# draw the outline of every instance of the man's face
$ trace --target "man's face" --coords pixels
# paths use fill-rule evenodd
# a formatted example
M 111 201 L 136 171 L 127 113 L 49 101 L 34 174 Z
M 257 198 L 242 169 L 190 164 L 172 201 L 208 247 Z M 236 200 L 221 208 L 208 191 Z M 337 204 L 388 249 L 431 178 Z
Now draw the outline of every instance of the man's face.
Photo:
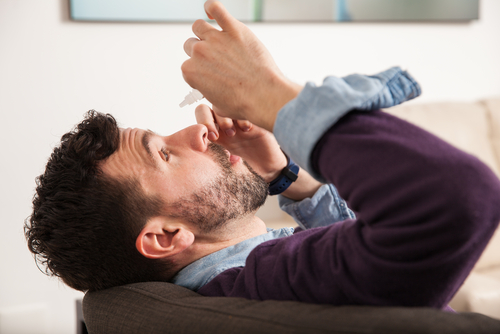
M 191 223 L 203 232 L 209 232 L 225 225 L 228 221 L 253 212 L 264 203 L 267 195 L 267 183 L 259 176 L 238 156 L 233 156 L 225 149 L 207 140 L 207 128 L 202 125 L 193 125 L 169 136 L 160 136 L 152 132 L 139 129 L 120 129 L 120 147 L 101 166 L 103 173 L 116 179 L 125 179 L 136 178 L 147 195 L 159 197 L 164 204 L 164 214 Z

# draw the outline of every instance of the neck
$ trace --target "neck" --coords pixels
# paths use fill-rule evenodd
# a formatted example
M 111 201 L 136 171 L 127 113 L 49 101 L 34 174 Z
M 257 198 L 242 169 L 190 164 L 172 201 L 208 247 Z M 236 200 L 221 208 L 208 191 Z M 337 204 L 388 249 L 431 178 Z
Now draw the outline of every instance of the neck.
M 203 257 L 248 239 L 267 233 L 266 225 L 263 221 L 252 213 L 252 214 L 240 218 L 236 220 L 232 220 L 226 224 L 223 228 L 208 234 L 195 234 L 195 240 L 188 250 L 182 252 L 182 259 L 178 259 L 178 263 L 183 263 L 183 267 Z
M 191 263 L 203 257 L 248 239 L 267 233 L 266 224 L 253 213 L 246 216 L 227 222 L 225 226 L 219 230 L 213 231 L 207 234 L 195 233 L 195 239 L 193 244 L 186 250 L 176 255 L 175 261 L 179 266 L 179 270 Z
M 194 244 L 198 244 L 199 247 L 210 249 L 215 249 L 215 251 L 231 246 L 247 239 L 263 234 L 267 233 L 266 224 L 253 213 L 235 220 L 232 220 L 226 223 L 224 227 L 216 231 L 214 231 L 208 234 L 195 234 L 195 240 Z

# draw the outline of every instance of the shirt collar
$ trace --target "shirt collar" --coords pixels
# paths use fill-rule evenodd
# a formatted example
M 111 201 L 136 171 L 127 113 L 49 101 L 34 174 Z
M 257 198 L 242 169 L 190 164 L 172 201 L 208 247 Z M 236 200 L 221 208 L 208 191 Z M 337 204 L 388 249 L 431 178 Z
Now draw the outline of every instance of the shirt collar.
M 196 291 L 206 284 L 216 276 L 226 270 L 235 267 L 243 267 L 250 252 L 258 245 L 266 241 L 289 236 L 294 233 L 294 228 L 288 227 L 277 229 L 268 229 L 267 233 L 251 238 L 208 255 L 199 259 L 185 267 L 172 279 L 172 283 L 185 287 L 194 291 Z

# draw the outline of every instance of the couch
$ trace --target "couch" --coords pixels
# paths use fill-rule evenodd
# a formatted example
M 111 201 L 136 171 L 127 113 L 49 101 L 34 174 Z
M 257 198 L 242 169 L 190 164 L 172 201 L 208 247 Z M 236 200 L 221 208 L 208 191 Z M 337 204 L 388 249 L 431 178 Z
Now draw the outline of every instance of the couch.
M 328 305 L 317 305 L 295 302 L 271 301 L 254 301 L 236 298 L 208 298 L 166 282 L 151 282 L 139 283 L 86 294 L 83 301 L 84 317 L 89 333 L 283 333 L 500 333 L 500 314 L 500 232 L 497 231 L 477 264 L 450 304 L 460 314 L 455 314 L 427 308 L 418 308 L 350 306 L 336 307 Z M 408 104 L 385 110 L 390 113 L 418 125 L 479 158 L 500 176 L 500 99 L 489 99 L 473 103 L 448 103 Z M 271 200 L 261 211 L 260 215 L 271 227 L 292 226 L 294 222 L 275 209 L 275 200 Z
M 327 305 L 319 305 L 287 301 L 256 301 L 237 298 L 215 297 L 203 297 L 194 292 L 172 284 L 163 282 L 146 282 L 112 288 L 107 290 L 86 294 L 83 301 L 83 313 L 89 334 L 142 334 L 173 333 L 214 334 L 229 333 L 248 334 L 252 333 L 267 334 L 287 333 L 298 334 L 331 333 L 353 334 L 362 333 L 401 334 L 500 334 L 500 321 L 475 313 L 455 314 L 428 308 L 377 307 L 351 306 L 338 307 Z

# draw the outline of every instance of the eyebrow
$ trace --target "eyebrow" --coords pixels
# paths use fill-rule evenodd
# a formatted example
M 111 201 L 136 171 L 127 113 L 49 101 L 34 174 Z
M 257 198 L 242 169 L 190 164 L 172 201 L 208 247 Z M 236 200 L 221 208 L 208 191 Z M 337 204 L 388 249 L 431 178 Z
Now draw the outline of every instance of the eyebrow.
M 156 135 L 157 134 L 148 129 L 144 134 L 142 137 L 141 142 L 143 147 L 146 151 L 150 157 L 152 162 L 156 164 L 156 160 L 155 160 L 153 155 L 150 149 L 149 144 L 152 136 Z

